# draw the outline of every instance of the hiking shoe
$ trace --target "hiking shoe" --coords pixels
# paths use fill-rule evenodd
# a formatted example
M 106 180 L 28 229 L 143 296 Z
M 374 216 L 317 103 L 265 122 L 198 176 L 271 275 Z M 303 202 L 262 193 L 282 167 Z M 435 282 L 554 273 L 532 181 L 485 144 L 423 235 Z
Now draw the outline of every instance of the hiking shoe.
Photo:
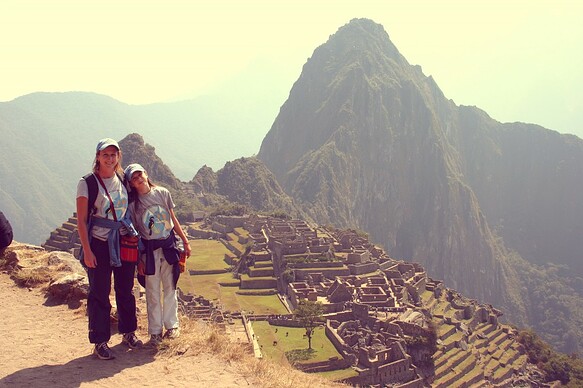
M 123 334 L 122 343 L 126 344 L 130 349 L 134 349 L 143 346 L 143 341 L 139 340 L 135 334 L 135 332 L 133 332 L 129 333 Z
M 162 335 L 160 334 L 152 334 L 150 337 L 150 341 L 148 342 L 152 345 L 157 346 L 162 342 Z
M 180 336 L 180 332 L 179 328 L 172 328 L 168 330 L 167 330 L 164 335 L 164 338 L 173 339 L 177 338 Z
M 99 359 L 106 360 L 110 360 L 115 358 L 115 357 L 112 352 L 107 343 L 108 342 L 101 342 L 103 343 L 95 344 L 94 353 Z

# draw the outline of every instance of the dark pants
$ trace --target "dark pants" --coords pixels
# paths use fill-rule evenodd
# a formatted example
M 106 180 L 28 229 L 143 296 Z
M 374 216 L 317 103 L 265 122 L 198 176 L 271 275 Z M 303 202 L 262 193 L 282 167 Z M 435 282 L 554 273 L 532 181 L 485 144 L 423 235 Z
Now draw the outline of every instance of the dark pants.
M 111 276 L 113 271 L 115 295 L 118 315 L 118 332 L 123 333 L 129 333 L 137 330 L 136 305 L 133 290 L 136 264 L 122 261 L 122 267 L 111 267 L 110 262 L 108 243 L 94 238 L 91 243 L 91 248 L 97 259 L 97 268 L 87 268 L 90 289 L 89 290 L 87 305 L 87 312 L 89 320 L 89 339 L 91 343 L 108 342 L 111 336 L 110 321 L 111 304 L 109 298 L 111 290 Z

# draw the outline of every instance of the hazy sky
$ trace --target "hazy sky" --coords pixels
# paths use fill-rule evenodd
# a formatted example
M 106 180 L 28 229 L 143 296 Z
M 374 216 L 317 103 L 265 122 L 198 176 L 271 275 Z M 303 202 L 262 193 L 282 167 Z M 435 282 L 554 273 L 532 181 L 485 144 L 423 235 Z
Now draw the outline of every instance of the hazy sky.
M 432 75 L 446 96 L 459 105 L 474 105 L 486 110 L 494 119 L 504 122 L 520 121 L 534 123 L 565 133 L 575 133 L 583 138 L 583 1 L 492 0 L 486 1 L 386 0 L 382 1 L 256 0 L 96 0 L 53 1 L 43 0 L 0 0 L 0 101 L 9 101 L 19 96 L 38 91 L 89 91 L 107 95 L 130 104 L 141 104 L 179 99 L 207 93 L 257 63 L 268 63 L 281 78 L 282 96 L 287 94 L 313 50 L 353 18 L 367 17 L 383 25 L 392 41 L 411 64 L 421 65 L 426 75 Z

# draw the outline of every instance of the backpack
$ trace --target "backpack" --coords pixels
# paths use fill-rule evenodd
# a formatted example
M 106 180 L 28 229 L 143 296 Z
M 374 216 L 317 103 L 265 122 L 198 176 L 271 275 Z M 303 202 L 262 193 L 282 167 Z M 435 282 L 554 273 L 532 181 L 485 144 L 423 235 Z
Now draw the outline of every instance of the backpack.
M 10 223 L 1 210 L 0 212 L 0 249 L 2 249 L 9 246 L 13 240 L 13 231 Z

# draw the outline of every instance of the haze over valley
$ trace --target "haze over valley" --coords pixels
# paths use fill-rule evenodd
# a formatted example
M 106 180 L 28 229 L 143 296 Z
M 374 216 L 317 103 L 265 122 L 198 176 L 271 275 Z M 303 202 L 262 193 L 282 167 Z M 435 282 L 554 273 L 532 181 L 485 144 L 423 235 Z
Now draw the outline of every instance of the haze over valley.
M 578 200 L 582 191 L 583 140 L 532 124 L 498 122 L 480 108 L 457 105 L 421 67 L 409 64 L 381 25 L 369 19 L 354 19 L 328 38 L 310 57 L 278 113 L 273 110 L 268 84 L 263 99 L 244 99 L 244 87 L 230 95 L 148 105 L 129 105 L 104 95 L 83 92 L 35 93 L 0 104 L 2 143 L 0 147 L 0 206 L 13 221 L 17 240 L 39 244 L 73 212 L 76 181 L 89 170 L 96 140 L 107 135 L 120 140 L 131 133 L 140 133 L 181 181 L 189 181 L 207 164 L 206 176 L 224 177 L 223 190 L 245 171 L 255 171 L 236 186 L 247 193 L 261 182 L 276 182 L 261 186 L 264 192 L 277 191 L 277 203 L 287 206 L 291 201 L 313 221 L 364 230 L 394 258 L 419 262 L 436 278 L 474 298 L 503 307 L 508 319 L 522 326 L 532 326 L 557 347 L 566 352 L 578 351 L 583 343 L 582 318 L 583 271 L 582 261 L 583 203 Z M 232 200 L 249 206 L 254 196 L 222 192 Z M 258 154 L 254 159 L 221 163 Z M 277 117 L 266 120 L 263 111 Z M 130 149 L 125 164 L 132 162 Z

